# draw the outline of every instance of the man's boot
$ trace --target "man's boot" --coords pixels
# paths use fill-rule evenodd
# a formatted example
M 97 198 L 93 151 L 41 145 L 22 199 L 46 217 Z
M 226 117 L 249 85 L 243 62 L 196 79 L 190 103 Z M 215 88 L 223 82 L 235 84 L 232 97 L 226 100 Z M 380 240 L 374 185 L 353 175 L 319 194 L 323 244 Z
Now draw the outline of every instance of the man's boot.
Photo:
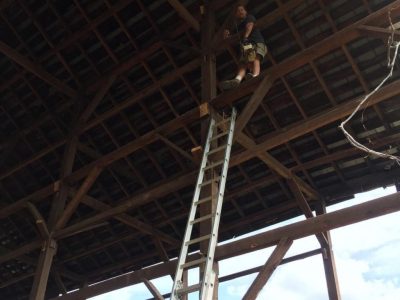
M 240 80 L 236 78 L 235 79 L 223 81 L 220 84 L 220 88 L 223 90 L 229 90 L 238 87 L 240 84 Z

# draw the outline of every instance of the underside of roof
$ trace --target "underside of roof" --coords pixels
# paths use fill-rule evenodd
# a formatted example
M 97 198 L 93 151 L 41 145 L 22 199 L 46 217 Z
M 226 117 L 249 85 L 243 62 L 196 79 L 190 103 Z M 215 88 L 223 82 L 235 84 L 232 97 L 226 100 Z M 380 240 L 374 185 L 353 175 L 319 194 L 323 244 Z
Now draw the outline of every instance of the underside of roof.
M 248 11 L 255 15 L 270 52 L 262 63 L 262 76 L 244 83 L 236 91 L 222 92 L 203 106 L 201 67 L 205 53 L 201 49 L 201 33 L 166 0 L 77 0 L 71 1 L 17 0 L 0 3 L 0 207 L 0 299 L 28 299 L 41 247 L 41 233 L 37 225 L 38 215 L 50 221 L 53 203 L 64 193 L 67 204 L 88 181 L 94 180 L 67 222 L 56 234 L 58 247 L 47 287 L 46 298 L 130 271 L 177 257 L 189 210 L 199 163 L 190 151 L 202 144 L 202 124 L 207 123 L 208 113 L 200 113 L 212 107 L 219 113 L 226 112 L 234 105 L 241 114 L 263 78 L 273 73 L 272 86 L 244 127 L 243 132 L 254 144 L 234 143 L 219 234 L 221 241 L 303 214 L 290 187 L 289 174 L 295 176 L 312 208 L 317 201 L 305 190 L 312 189 L 329 205 L 349 199 L 356 193 L 397 183 L 400 167 L 393 161 L 366 154 L 352 147 L 338 127 L 362 96 L 373 90 L 387 74 L 389 23 L 387 6 L 399 1 L 375 0 L 248 0 Z M 400 82 L 396 63 L 394 75 L 347 126 L 348 131 L 362 143 L 375 150 L 397 155 L 400 135 Z M 217 82 L 232 78 L 236 72 L 238 57 L 237 41 L 224 42 L 215 34 L 213 48 L 216 52 Z M 216 0 L 211 5 L 217 19 L 215 33 L 231 14 L 236 1 Z M 200 1 L 182 0 L 182 5 L 201 26 Z M 280 167 L 271 167 L 265 156 L 277 159 Z M 400 10 L 391 11 L 392 23 L 399 21 Z

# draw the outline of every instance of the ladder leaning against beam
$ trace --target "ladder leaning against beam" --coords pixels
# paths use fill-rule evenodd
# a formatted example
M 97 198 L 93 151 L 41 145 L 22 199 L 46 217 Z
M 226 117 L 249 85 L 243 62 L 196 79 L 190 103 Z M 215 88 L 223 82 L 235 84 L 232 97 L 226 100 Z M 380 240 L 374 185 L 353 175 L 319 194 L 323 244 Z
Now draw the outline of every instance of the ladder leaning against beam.
M 194 194 L 188 219 L 183 242 L 178 261 L 171 296 L 171 300 L 179 300 L 182 296 L 196 291 L 200 291 L 200 300 L 211 300 L 214 292 L 214 282 L 216 274 L 213 270 L 214 256 L 218 238 L 218 232 L 230 156 L 233 139 L 236 115 L 236 111 L 233 107 L 231 115 L 217 122 L 215 118 L 211 117 L 210 123 Z M 187 287 L 183 287 L 183 274 L 186 269 L 198 267 L 203 271 L 198 283 Z M 208 242 L 208 249 L 204 256 L 195 260 L 187 261 L 187 257 L 190 247 L 197 249 L 201 243 Z M 211 233 L 202 236 L 196 237 L 192 233 L 194 226 L 199 226 L 205 222 L 211 222 Z M 200 205 L 209 205 L 212 203 L 211 213 L 206 215 L 199 216 Z M 218 192 L 214 193 L 211 189 L 211 185 L 218 186 Z M 219 158 L 223 155 L 223 159 Z

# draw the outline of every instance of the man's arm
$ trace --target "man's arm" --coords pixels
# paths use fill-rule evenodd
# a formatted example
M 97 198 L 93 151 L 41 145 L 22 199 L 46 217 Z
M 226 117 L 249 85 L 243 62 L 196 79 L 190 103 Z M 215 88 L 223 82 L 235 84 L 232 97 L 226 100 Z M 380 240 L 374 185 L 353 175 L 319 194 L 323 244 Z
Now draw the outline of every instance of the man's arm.
M 244 40 L 248 38 L 250 35 L 252 31 L 254 26 L 254 22 L 248 22 L 246 25 L 244 34 L 243 38 Z

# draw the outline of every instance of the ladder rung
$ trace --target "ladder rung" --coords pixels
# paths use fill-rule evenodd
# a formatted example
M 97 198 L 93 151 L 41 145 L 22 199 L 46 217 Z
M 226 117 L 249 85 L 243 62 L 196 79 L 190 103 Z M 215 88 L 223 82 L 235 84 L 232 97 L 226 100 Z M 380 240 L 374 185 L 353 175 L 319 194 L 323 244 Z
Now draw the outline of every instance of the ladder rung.
M 225 131 L 211 138 L 210 141 L 213 141 L 218 139 L 228 134 L 229 132 L 230 131 Z
M 221 180 L 221 176 L 217 176 L 217 177 L 211 179 L 204 182 L 198 185 L 202 187 L 206 185 L 210 184 L 219 180 L 220 178 Z
M 191 268 L 189 267 L 195 266 L 199 266 L 201 264 L 206 262 L 208 258 L 204 257 L 193 261 L 191 261 L 189 262 L 181 265 L 181 268 L 184 269 Z
M 209 240 L 211 236 L 211 234 L 207 234 L 209 235 L 205 235 L 198 238 L 187 241 L 185 244 L 187 246 L 198 243 L 205 240 Z
M 208 152 L 208 155 L 218 152 L 222 150 L 226 149 L 227 144 L 226 146 L 226 144 L 223 145 L 218 147 Z
M 202 284 L 199 283 L 186 287 L 179 289 L 176 291 L 177 295 L 187 294 L 198 290 L 200 289 L 201 285 Z
M 206 220 L 210 219 L 215 215 L 213 214 L 210 214 L 206 215 L 202 217 L 195 219 L 189 223 L 193 224 L 192 225 L 203 221 Z
M 212 196 L 208 196 L 210 197 L 206 197 L 199 200 L 195 202 L 195 205 L 197 205 L 205 203 L 212 200 Z
M 222 165 L 224 163 L 225 159 L 218 161 L 209 165 L 204 168 L 204 171 L 208 170 L 215 167 L 219 165 Z
M 215 124 L 214 127 L 219 127 L 221 125 L 226 123 L 230 121 L 230 118 L 226 118 L 228 119 L 225 119 Z

